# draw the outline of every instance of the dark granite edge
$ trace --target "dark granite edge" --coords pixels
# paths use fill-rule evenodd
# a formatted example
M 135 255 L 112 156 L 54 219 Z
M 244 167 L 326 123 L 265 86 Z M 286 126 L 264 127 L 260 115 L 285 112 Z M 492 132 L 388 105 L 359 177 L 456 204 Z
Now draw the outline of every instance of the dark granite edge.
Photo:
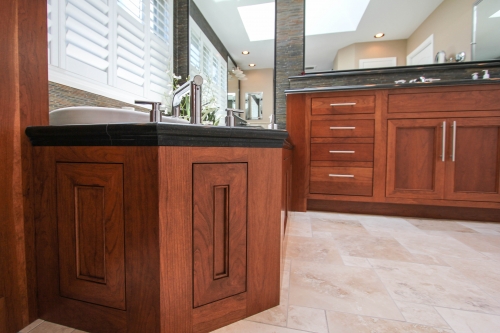
M 474 61 L 455 63 L 433 64 L 418 66 L 404 66 L 388 67 L 373 69 L 357 69 L 345 70 L 329 71 L 309 73 L 303 75 L 293 76 L 289 77 L 289 80 L 297 80 L 314 78 L 325 77 L 350 76 L 353 75 L 371 75 L 384 74 L 418 72 L 424 70 L 446 70 L 453 69 L 476 68 L 484 68 L 485 66 L 500 67 L 500 61 L 496 60 L 490 61 Z
M 116 124 L 69 125 L 61 126 L 35 126 L 26 128 L 25 132 L 33 146 L 184 146 L 217 147 L 257 147 L 282 148 L 284 140 L 288 137 L 288 132 L 281 130 L 253 129 L 195 125 L 156 123 L 135 124 L 131 123 L 120 123 Z
M 285 90 L 285 94 L 315 93 L 320 92 L 342 91 L 349 90 L 367 90 L 384 89 L 407 88 L 414 88 L 438 86 L 472 85 L 493 84 L 500 84 L 500 78 L 493 78 L 489 79 L 482 79 L 474 80 L 470 79 L 462 80 L 452 80 L 428 82 L 424 83 L 387 84 L 352 85 L 348 86 L 337 86 L 323 87 L 311 88 L 293 89 Z

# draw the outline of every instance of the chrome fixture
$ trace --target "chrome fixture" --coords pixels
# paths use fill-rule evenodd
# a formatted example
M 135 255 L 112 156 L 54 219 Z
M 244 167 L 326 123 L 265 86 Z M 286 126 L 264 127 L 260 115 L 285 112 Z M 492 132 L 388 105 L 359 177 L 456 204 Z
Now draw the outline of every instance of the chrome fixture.
M 190 113 L 191 117 L 190 122 L 192 124 L 201 124 L 202 90 L 203 78 L 199 75 L 195 75 L 193 78 L 185 83 L 180 87 L 173 92 L 172 103 L 172 117 L 176 118 L 180 116 L 180 106 L 182 99 L 186 94 L 190 93 Z
M 417 79 L 412 79 L 408 82 L 411 83 L 416 83 L 417 81 Z
M 466 58 L 466 53 L 464 52 L 460 52 L 455 55 L 455 58 L 456 62 L 464 62 Z
M 349 102 L 347 103 L 334 103 L 329 105 L 333 107 L 338 106 L 355 106 L 356 104 L 356 102 Z
M 395 84 L 402 84 L 406 83 L 406 80 L 399 80 L 395 81 Z
M 136 100 L 134 103 L 137 104 L 148 104 L 152 106 L 152 108 L 150 112 L 150 122 L 161 122 L 162 120 L 162 115 L 160 111 L 160 108 L 161 102 L 141 101 Z
M 232 109 L 229 108 L 225 110 L 227 112 L 227 116 L 225 118 L 225 122 L 226 126 L 230 127 L 234 127 L 235 126 L 234 113 L 241 113 L 241 114 L 245 112 L 244 110 Z

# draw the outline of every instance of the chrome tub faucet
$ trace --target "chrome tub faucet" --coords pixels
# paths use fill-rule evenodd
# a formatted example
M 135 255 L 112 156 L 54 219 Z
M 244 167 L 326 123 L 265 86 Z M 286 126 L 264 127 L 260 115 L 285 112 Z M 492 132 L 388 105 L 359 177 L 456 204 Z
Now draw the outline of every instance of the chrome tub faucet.
M 186 94 L 190 93 L 190 116 L 191 114 L 190 123 L 193 124 L 201 124 L 202 93 L 202 89 L 203 79 L 200 75 L 195 75 L 193 78 L 185 83 L 173 92 L 172 103 L 172 117 L 180 117 L 180 106 L 182 99 Z

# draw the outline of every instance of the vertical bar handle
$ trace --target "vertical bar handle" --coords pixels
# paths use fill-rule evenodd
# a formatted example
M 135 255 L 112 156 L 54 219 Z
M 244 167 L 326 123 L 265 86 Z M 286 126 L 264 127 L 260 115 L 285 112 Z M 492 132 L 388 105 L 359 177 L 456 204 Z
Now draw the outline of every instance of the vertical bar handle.
M 446 142 L 446 121 L 443 121 L 442 130 L 442 150 L 441 159 L 444 163 L 445 162 L 445 158 Z
M 452 138 L 453 136 L 452 145 L 452 154 L 451 156 L 452 162 L 455 162 L 456 156 L 456 135 L 457 125 L 456 121 L 453 121 L 452 130 Z

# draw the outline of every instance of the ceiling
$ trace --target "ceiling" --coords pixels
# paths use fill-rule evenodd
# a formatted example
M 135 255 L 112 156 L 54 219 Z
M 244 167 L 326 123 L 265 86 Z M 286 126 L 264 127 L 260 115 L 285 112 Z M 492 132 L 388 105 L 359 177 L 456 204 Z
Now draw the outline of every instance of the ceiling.
M 333 61 L 338 50 L 353 43 L 374 41 L 374 33 L 384 32 L 385 36 L 382 41 L 402 39 L 407 39 L 413 32 L 439 5 L 444 0 L 371 0 L 356 31 L 339 33 L 306 36 L 306 66 L 315 66 L 314 71 L 332 70 Z M 237 64 L 244 70 L 252 69 L 247 64 L 254 63 L 258 65 L 253 69 L 274 68 L 274 40 L 270 40 L 250 42 L 238 12 L 238 7 L 272 2 L 268 0 L 194 0 L 194 1 Z M 250 54 L 245 56 L 240 53 L 244 50 L 249 50 Z

